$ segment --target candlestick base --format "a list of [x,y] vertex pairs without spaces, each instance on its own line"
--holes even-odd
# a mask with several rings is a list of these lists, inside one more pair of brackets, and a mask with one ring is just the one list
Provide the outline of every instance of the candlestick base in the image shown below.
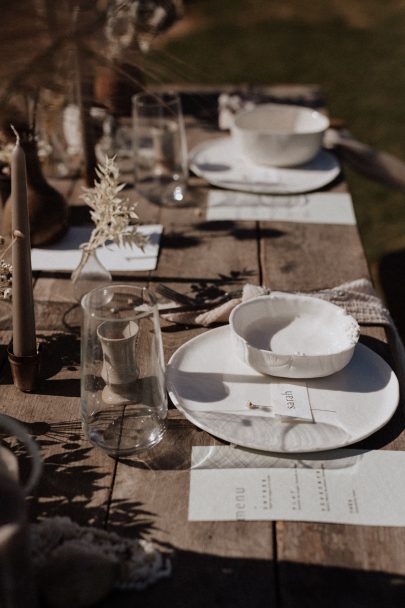
[[15,386],[20,390],[24,392],[31,392],[35,389],[39,376],[39,354],[37,353],[33,355],[25,356],[17,356],[12,353],[12,342],[8,347],[7,352],[13,380]]

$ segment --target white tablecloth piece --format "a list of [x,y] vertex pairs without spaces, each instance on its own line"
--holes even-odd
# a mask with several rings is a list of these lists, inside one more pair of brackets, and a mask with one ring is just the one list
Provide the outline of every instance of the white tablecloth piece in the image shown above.
[[351,196],[347,193],[337,193],[323,192],[293,195],[263,195],[216,190],[211,190],[208,195],[207,221],[229,220],[272,221],[286,221],[304,223],[339,224],[348,225],[355,225],[356,221]]

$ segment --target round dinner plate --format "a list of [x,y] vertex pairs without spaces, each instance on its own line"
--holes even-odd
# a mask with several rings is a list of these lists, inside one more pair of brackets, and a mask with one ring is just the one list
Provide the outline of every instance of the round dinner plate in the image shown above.
[[309,192],[323,187],[335,179],[340,174],[340,165],[336,158],[327,151],[322,149],[316,157],[306,164],[291,168],[281,168],[255,164],[245,157],[239,147],[232,138],[230,136],[203,142],[190,151],[190,169],[197,175],[205,179],[212,185],[228,189],[257,193],[281,194]]
[[[232,350],[229,325],[204,332],[180,347],[170,359],[167,371],[168,390],[173,403],[196,426],[223,440],[248,448],[281,453],[316,452],[350,445],[367,437],[385,425],[396,410],[399,400],[399,388],[396,376],[387,363],[373,351],[361,344],[357,345],[352,360],[342,371],[327,377],[294,382],[307,386],[314,422],[288,422],[275,417],[271,410],[270,383],[288,384],[288,380],[260,374],[236,358]],[[248,408],[248,401],[256,405],[255,409]]]

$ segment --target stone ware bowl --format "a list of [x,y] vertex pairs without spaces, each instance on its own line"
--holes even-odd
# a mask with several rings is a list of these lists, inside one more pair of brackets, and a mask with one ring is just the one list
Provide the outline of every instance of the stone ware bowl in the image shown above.
[[251,109],[242,111],[235,116],[232,133],[245,156],[255,163],[283,167],[296,166],[308,162],[316,156],[321,147],[324,133],[329,126],[329,121],[327,117],[317,111],[303,107],[291,105],[269,103],[255,106]]
[[252,299],[238,305],[230,314],[230,326],[233,346],[237,355],[241,360],[261,373],[288,378],[313,378],[331,375],[343,369],[351,360],[360,332],[358,322],[340,307],[315,297],[277,292]]

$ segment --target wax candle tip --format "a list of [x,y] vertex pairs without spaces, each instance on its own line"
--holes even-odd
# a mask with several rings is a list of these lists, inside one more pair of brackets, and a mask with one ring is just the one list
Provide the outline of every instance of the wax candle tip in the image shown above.
[[12,123],[11,125],[10,123],[10,126],[16,137],[17,143],[17,145],[20,141],[20,137],[18,132]]

